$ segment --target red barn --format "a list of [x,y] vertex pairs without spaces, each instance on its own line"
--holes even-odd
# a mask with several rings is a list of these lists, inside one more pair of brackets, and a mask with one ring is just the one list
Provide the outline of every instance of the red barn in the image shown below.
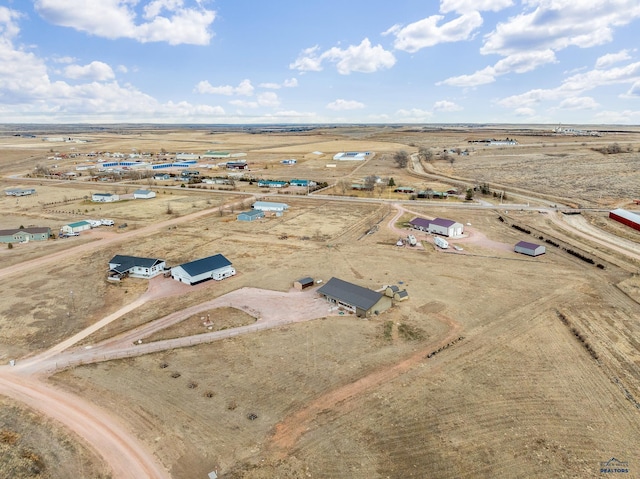
[[609,212],[609,218],[610,218],[626,225],[639,231],[640,231],[640,215],[621,209],[616,209]]

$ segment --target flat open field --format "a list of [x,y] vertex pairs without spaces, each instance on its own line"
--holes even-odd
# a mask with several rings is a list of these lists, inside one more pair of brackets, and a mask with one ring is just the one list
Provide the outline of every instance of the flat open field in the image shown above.
[[[367,176],[393,177],[396,184],[436,190],[468,181],[468,187],[484,183],[513,196],[501,206],[493,195],[474,194],[482,203],[458,199],[393,202],[403,197],[374,193],[351,198],[336,185],[314,197],[262,193],[266,199],[290,204],[284,215],[244,223],[234,218],[261,191],[241,183],[235,191],[153,186],[157,198],[96,205],[83,197],[97,191],[133,191],[136,183],[124,181],[111,184],[8,177],[32,170],[52,149],[70,149],[68,143],[42,145],[41,139],[0,138],[0,147],[12,161],[3,170],[2,187],[36,187],[38,196],[0,199],[1,229],[30,225],[58,227],[77,219],[109,217],[128,228],[99,228],[78,237],[0,247],[0,362],[35,356],[137,300],[141,304],[80,341],[77,351],[86,351],[136,328],[246,287],[288,292],[294,280],[308,275],[325,282],[334,276],[376,290],[393,283],[407,289],[410,298],[367,320],[328,310],[325,318],[293,323],[198,345],[72,367],[39,380],[79,396],[96,406],[96,415],[117,420],[177,479],[203,478],[214,469],[223,478],[463,478],[600,477],[601,464],[614,457],[629,464],[629,477],[640,476],[640,342],[640,297],[639,262],[632,255],[640,233],[608,220],[605,208],[620,206],[633,210],[632,199],[640,196],[637,162],[640,132],[634,131],[591,137],[558,137],[533,129],[344,128],[282,133],[195,130],[129,129],[73,133],[88,140],[73,151],[243,151],[261,176],[356,182]],[[126,278],[116,285],[106,280],[109,259],[116,254],[163,258],[170,267],[216,253],[224,254],[238,271],[235,277],[188,287],[168,278],[155,278],[153,293],[145,280]],[[4,398],[0,405],[21,421],[2,420],[0,439],[29,430],[42,433],[24,446],[38,456],[50,477],[107,477],[102,460],[72,443],[64,443],[75,459],[58,468],[54,459],[62,442],[36,438],[62,437],[58,426]],[[259,317],[238,306],[204,310],[145,338],[144,344],[260,323]],[[465,225],[465,237],[449,240],[461,249],[436,249],[431,235],[417,233],[418,247],[396,247],[404,223],[415,216],[452,218]],[[422,145],[433,149],[435,159],[421,162],[425,172],[396,168],[392,156],[400,148],[415,154]],[[570,218],[550,208],[547,195],[601,208]],[[371,159],[325,168],[337,151],[373,151]],[[547,254],[534,258],[513,253],[513,245],[521,239],[547,245]],[[485,147],[467,141],[484,138],[516,138],[520,145]],[[607,155],[591,150],[615,142],[625,147],[622,153]],[[445,149],[472,150],[450,161],[438,156]],[[620,237],[620,249],[611,249],[596,239]],[[567,248],[595,260],[592,265],[567,252]],[[298,158],[296,166],[281,166],[280,159]],[[532,208],[508,208],[508,203],[531,203]],[[14,459],[2,457],[0,471],[6,470]],[[2,365],[0,380],[9,376],[12,368]],[[268,306],[277,317],[278,303]]]

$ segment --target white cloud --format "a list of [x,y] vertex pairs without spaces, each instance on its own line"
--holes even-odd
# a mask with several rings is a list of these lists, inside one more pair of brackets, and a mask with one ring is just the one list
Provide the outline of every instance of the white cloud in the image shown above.
[[280,101],[278,95],[274,92],[262,92],[257,95],[257,101],[260,106],[271,107],[276,107],[280,105]]
[[640,80],[640,62],[635,62],[622,67],[614,68],[607,70],[597,69],[571,76],[564,80],[560,86],[550,89],[534,89],[518,95],[514,95],[503,99],[498,102],[501,106],[508,108],[531,107],[546,101],[562,101],[568,98],[576,97],[585,92],[603,86],[621,84],[634,84]]
[[396,116],[402,121],[411,122],[421,122],[431,120],[434,114],[430,111],[414,108],[412,109],[401,109],[396,112]]
[[561,109],[575,110],[590,109],[595,109],[600,106],[593,98],[589,97],[570,97],[560,102],[559,107]]
[[238,83],[238,86],[225,85],[221,86],[213,86],[206,80],[200,81],[196,86],[194,91],[201,94],[216,94],[230,96],[234,95],[245,96],[252,96],[254,92],[254,88],[252,85],[250,80],[246,79]]
[[640,98],[640,81],[636,81],[630,88],[624,96],[624,97],[635,98]]
[[600,57],[596,60],[595,68],[599,69],[608,67],[616,63],[622,62],[631,59],[629,52],[630,51],[626,49],[619,52],[607,54]]
[[572,46],[584,48],[611,42],[612,36],[612,28],[627,24],[640,16],[640,3],[636,0],[603,0],[596,2],[589,0],[528,0],[526,3],[534,10],[510,18],[505,22],[499,23],[494,31],[485,37],[485,42],[480,52],[484,54],[499,54],[504,56],[526,51],[550,49],[557,51]]
[[134,7],[138,4],[139,0],[35,0],[35,10],[48,22],[109,39],[128,38],[144,43],[149,42],[166,42],[172,45],[184,44],[207,45],[213,36],[209,29],[216,17],[216,11],[201,8],[192,8],[184,7],[184,0],[154,0],[146,4],[143,9],[143,21],[139,21]]
[[107,81],[115,78],[115,74],[110,66],[100,61],[94,61],[89,64],[83,66],[79,65],[69,65],[64,70],[64,75],[69,78],[74,79],[78,79],[94,81]]
[[473,87],[485,84],[494,83],[496,76],[495,67],[489,66],[481,70],[479,70],[472,74],[468,75],[462,75],[454,77],[451,77],[447,79],[436,83],[437,86],[444,85],[463,87]]
[[475,30],[479,28],[483,22],[481,15],[476,10],[462,14],[457,18],[441,25],[437,25],[445,17],[441,15],[434,15],[423,19],[403,27],[396,25],[387,30],[384,34],[391,34],[395,35],[394,48],[412,53],[424,48],[433,46],[441,43],[462,41],[470,38]]
[[257,86],[268,89],[274,89],[289,88],[298,87],[298,82],[296,78],[290,78],[292,79],[287,79],[281,84],[272,82],[262,83]]
[[440,5],[440,12],[445,13],[453,12],[462,13],[467,13],[473,11],[492,11],[496,12],[511,6],[513,5],[513,0],[441,0]]
[[352,72],[372,73],[382,69],[389,68],[394,65],[396,60],[393,54],[385,49],[380,45],[373,46],[367,37],[358,45],[351,45],[345,49],[334,47],[320,54],[318,45],[304,50],[296,60],[296,61],[289,65],[291,69],[296,69],[302,71],[318,71],[322,70],[322,62],[328,61],[336,64],[337,71],[341,74],[346,75]]
[[433,110],[443,112],[454,112],[463,110],[463,107],[453,102],[445,100],[441,100],[434,103]]
[[516,116],[523,117],[531,117],[535,115],[536,113],[535,109],[525,107],[523,108],[517,108],[515,111]]
[[357,109],[361,109],[366,106],[362,103],[357,101],[351,100],[338,99],[326,105],[326,108],[336,111],[353,110]]

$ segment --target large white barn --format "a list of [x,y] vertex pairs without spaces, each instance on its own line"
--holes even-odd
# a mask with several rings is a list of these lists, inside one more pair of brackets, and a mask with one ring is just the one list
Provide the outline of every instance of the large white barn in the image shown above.
[[213,279],[218,281],[237,274],[231,262],[221,254],[216,255],[200,259],[171,268],[171,275],[173,279],[188,284],[193,285],[206,280]]
[[433,234],[439,234],[444,236],[453,237],[461,236],[463,232],[463,225],[455,221],[443,218],[435,218],[434,220],[430,220],[429,223],[428,231]]

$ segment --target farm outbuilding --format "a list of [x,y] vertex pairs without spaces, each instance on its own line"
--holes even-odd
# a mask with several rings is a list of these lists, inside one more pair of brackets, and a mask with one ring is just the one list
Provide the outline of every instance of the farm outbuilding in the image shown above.
[[408,223],[412,226],[411,227],[420,231],[427,232],[429,231],[429,226],[431,221],[423,218],[414,218]]
[[33,188],[11,188],[4,191],[7,196],[25,196],[32,195],[36,193],[36,190]]
[[401,290],[394,294],[393,298],[394,300],[399,302],[404,301],[409,299],[409,296],[407,290]]
[[442,218],[436,218],[430,221],[428,231],[433,234],[439,234],[445,236],[452,237],[461,236],[463,232],[463,225],[453,220]]
[[515,246],[515,252],[516,252],[531,256],[538,256],[545,253],[546,249],[545,246],[527,242],[523,241],[519,241]]
[[258,201],[253,204],[251,209],[260,210],[264,212],[282,212],[288,209],[290,206],[284,203],[268,202],[262,201]]
[[399,292],[400,290],[399,286],[395,285],[390,285],[385,288],[385,294],[388,298],[389,297],[393,298],[395,294]]
[[139,189],[134,191],[133,195],[135,200],[136,199],[148,199],[155,198],[157,194],[153,191],[144,189]]
[[313,278],[309,277],[305,277],[300,279],[299,279],[293,283],[294,288],[298,290],[303,290],[310,287],[314,286],[314,282]]
[[329,302],[344,308],[349,311],[353,312],[359,317],[368,317],[374,314],[378,314],[388,309],[392,306],[392,299],[380,292],[374,291],[333,277],[317,291]]
[[251,210],[249,211],[241,212],[241,213],[237,215],[237,220],[240,221],[253,221],[264,217],[265,216],[263,211],[261,210]]
[[237,274],[231,262],[221,254],[220,254],[192,261],[172,268],[171,273],[172,278],[178,281],[188,284],[193,285],[206,280],[213,279],[218,281]]
[[50,228],[46,227],[29,227],[27,228],[21,228],[0,230],[0,243],[19,243],[31,241],[40,241],[49,239],[51,232]]
[[65,225],[60,228],[63,233],[79,233],[79,232],[91,229],[91,223],[83,220]]
[[639,231],[640,231],[640,215],[623,209],[616,209],[609,212],[609,218],[619,222]]
[[115,279],[127,275],[132,277],[149,279],[163,273],[166,265],[165,261],[157,258],[149,258],[121,255],[115,255],[109,262],[109,277]]

